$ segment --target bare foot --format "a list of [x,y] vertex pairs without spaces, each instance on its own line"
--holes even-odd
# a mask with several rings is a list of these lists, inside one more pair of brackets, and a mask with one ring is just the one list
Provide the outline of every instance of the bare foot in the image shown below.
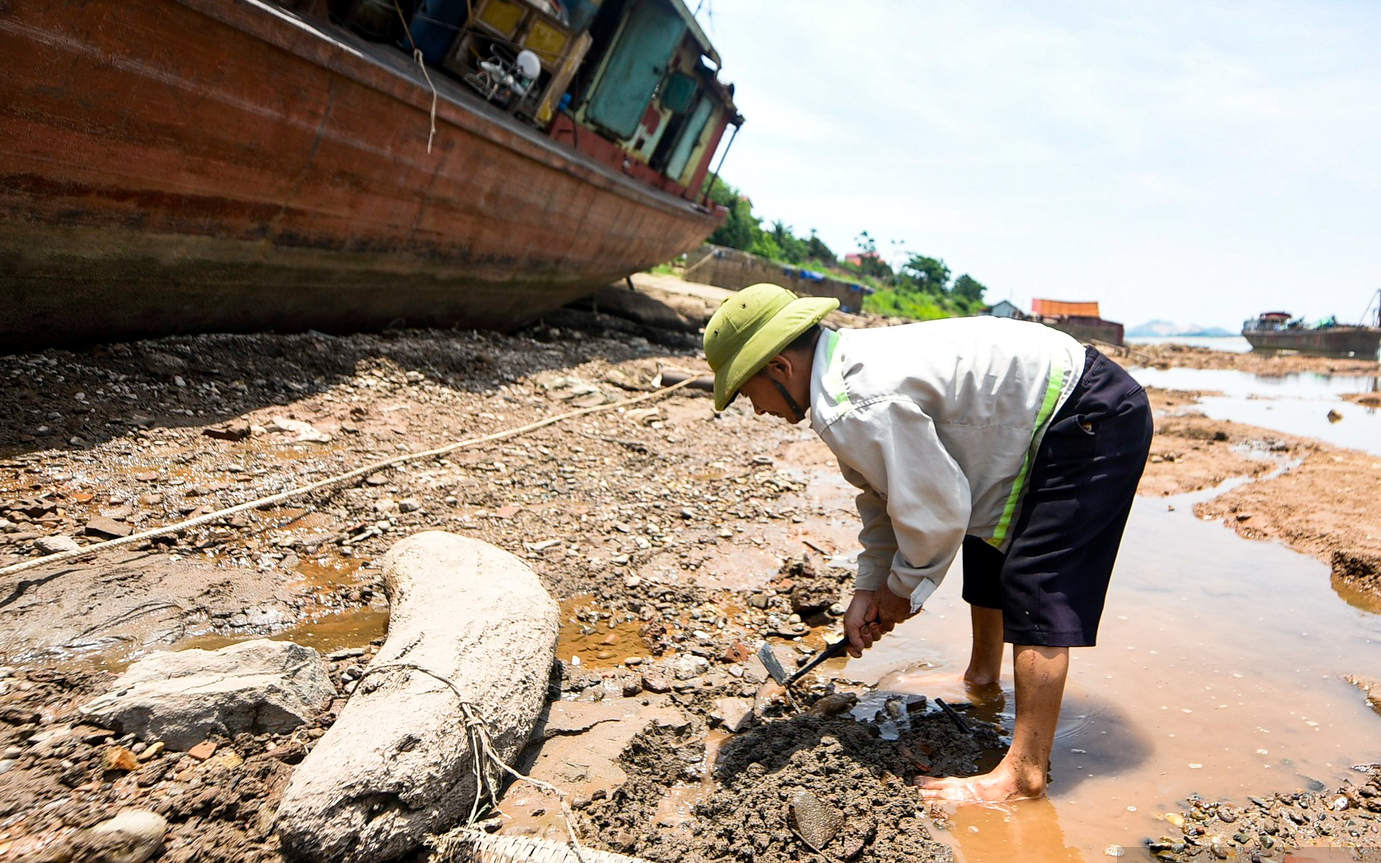
[[946,800],[964,803],[1000,803],[1042,797],[1045,793],[1044,776],[1038,782],[1020,781],[1016,773],[1010,770],[1004,761],[990,773],[969,777],[946,777],[942,778],[916,777],[922,798],[929,800]]

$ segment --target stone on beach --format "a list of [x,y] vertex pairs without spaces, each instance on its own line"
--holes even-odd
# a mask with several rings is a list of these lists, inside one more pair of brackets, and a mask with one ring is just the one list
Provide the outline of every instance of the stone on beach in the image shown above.
[[34,548],[43,554],[48,555],[78,550],[82,547],[71,537],[64,535],[41,537],[34,541]]
[[46,858],[57,863],[142,863],[161,850],[168,823],[164,817],[148,810],[128,809],[70,838]]
[[215,651],[191,650],[156,654],[132,664],[111,690],[80,708],[82,714],[99,724],[147,740],[160,740],[170,749],[187,750],[212,734],[283,733],[307,722],[329,703],[335,691],[317,651],[288,642],[253,640]]
[[559,626],[559,610],[531,570],[515,556],[481,541],[431,530],[397,543],[380,561],[390,600],[389,635],[336,722],[297,769],[279,807],[275,827],[288,856],[310,860],[361,863],[393,859],[419,846],[427,835],[448,829],[467,815],[478,794],[474,762],[487,756],[473,751],[463,703],[482,721],[495,755],[510,764],[527,741],[545,701]]

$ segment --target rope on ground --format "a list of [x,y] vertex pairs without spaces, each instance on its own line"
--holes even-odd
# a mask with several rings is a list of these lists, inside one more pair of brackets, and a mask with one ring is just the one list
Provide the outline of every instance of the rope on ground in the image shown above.
[[[548,783],[529,777],[504,762],[492,747],[487,725],[457,685],[448,677],[417,664],[406,662],[391,662],[369,667],[357,680],[357,688],[369,674],[387,670],[400,669],[415,671],[433,678],[449,687],[458,698],[470,741],[476,785],[475,796],[466,825],[438,839],[438,848],[447,844],[450,855],[470,841],[467,836],[481,837],[487,840],[497,839],[472,828],[477,821],[481,804],[486,796],[494,808],[498,807],[499,771],[508,773],[515,779],[535,786],[555,796],[560,804],[570,840],[568,844],[546,843],[564,856],[548,858],[552,860],[570,860],[576,863],[598,863],[611,859],[584,848],[579,838],[575,817],[569,803],[569,794]],[[540,859],[529,857],[491,857],[481,859],[502,860],[519,860]],[[461,838],[452,838],[461,833]]]
[[332,486],[352,481],[386,468],[411,461],[439,457],[470,446],[519,436],[570,419],[660,398],[691,384],[694,379],[687,379],[648,393],[611,403],[584,408],[551,417],[516,428],[448,444],[440,448],[397,456],[309,484],[170,525],[0,568],[0,576],[12,575],[38,567],[58,564],[196,527],[251,509],[270,506]]
[[645,860],[616,853],[584,849],[578,857],[568,845],[533,837],[489,835],[472,828],[458,828],[434,840],[432,862],[437,863],[458,863],[462,861],[478,863],[649,863]]

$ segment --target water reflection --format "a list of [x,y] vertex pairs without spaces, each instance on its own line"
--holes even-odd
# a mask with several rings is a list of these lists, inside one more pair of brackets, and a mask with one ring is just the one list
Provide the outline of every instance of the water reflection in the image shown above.
[[952,840],[960,857],[966,861],[984,860],[1023,861],[1038,860],[1047,863],[1082,863],[1085,858],[1078,848],[1069,845],[1061,827],[1057,807],[1048,799],[1039,799],[998,806],[967,806],[957,809],[952,820]]
[[[955,819],[984,819],[977,834],[953,831],[959,855],[967,863],[1012,860],[1102,860],[1109,845],[1123,846],[1129,859],[1148,859],[1141,840],[1164,832],[1155,818],[1192,794],[1219,799],[1311,787],[1337,787],[1348,777],[1348,764],[1372,760],[1380,724],[1346,674],[1373,674],[1381,665],[1381,617],[1368,602],[1342,603],[1330,582],[1327,566],[1276,544],[1246,541],[1215,523],[1195,520],[1188,498],[1138,499],[1128,528],[1096,648],[1075,650],[1052,763],[1049,807],[1016,807],[1000,816],[956,810]],[[968,614],[956,584],[947,584],[930,600],[928,613],[909,621],[845,670],[848,675],[891,689],[957,701],[973,700],[960,680],[969,646]],[[1052,812],[1058,814],[1062,834],[1039,852],[1014,855],[1003,845],[971,841],[984,833],[1037,836]],[[1009,663],[996,716],[1010,730],[1012,695]]]
[[1201,397],[1197,406],[1209,417],[1244,423],[1293,435],[1317,438],[1336,445],[1381,455],[1381,411],[1341,398],[1347,394],[1376,392],[1381,385],[1377,376],[1355,376],[1308,374],[1264,376],[1231,370],[1133,368],[1129,372],[1142,385],[1165,389],[1220,393]]
[[1331,584],[1337,595],[1349,605],[1362,611],[1374,614],[1381,614],[1381,598],[1374,592],[1366,591],[1353,582],[1334,575],[1331,580]]

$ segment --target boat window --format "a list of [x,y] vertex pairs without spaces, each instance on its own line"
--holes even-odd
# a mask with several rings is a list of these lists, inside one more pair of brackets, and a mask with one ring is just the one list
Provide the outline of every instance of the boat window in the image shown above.
[[680,71],[671,73],[663,84],[660,96],[660,101],[663,107],[672,112],[684,112],[690,107],[692,99],[695,95],[696,85],[693,77]]

